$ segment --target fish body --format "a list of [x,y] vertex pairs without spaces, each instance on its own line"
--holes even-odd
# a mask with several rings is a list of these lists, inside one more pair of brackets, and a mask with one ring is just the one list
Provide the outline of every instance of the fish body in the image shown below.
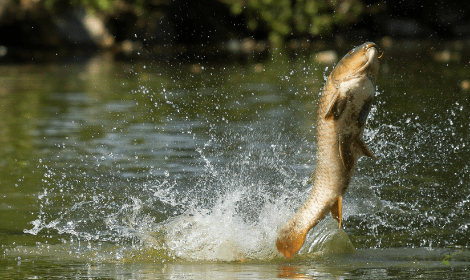
[[377,46],[373,43],[368,42],[353,49],[341,59],[329,76],[320,97],[317,121],[317,165],[308,182],[313,183],[313,187],[307,199],[288,223],[280,229],[276,243],[278,250],[288,258],[298,252],[302,246],[309,230],[313,227],[330,212],[338,222],[341,228],[342,206],[342,198],[349,185],[357,159],[362,155],[374,157],[361,138],[365,127],[367,117],[370,111],[376,88],[376,79],[379,68],[379,54]]

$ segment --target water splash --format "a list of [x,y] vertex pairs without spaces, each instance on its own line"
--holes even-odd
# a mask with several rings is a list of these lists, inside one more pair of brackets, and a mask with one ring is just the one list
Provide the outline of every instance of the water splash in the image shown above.
[[[289,219],[296,209],[307,196],[310,190],[303,172],[308,172],[312,167],[307,163],[299,164],[298,159],[313,156],[314,150],[305,156],[305,150],[310,144],[306,141],[279,134],[268,137],[268,143],[253,128],[242,128],[241,132],[232,131],[220,138],[213,136],[204,145],[195,148],[202,162],[199,173],[188,180],[174,179],[167,173],[162,180],[151,180],[137,183],[119,182],[115,177],[105,178],[77,170],[82,180],[72,180],[73,176],[62,177],[59,172],[49,169],[46,176],[50,187],[45,189],[38,197],[41,206],[37,219],[32,222],[33,227],[24,232],[37,235],[50,230],[55,231],[71,246],[75,243],[82,255],[120,260],[143,250],[148,254],[148,249],[160,252],[156,258],[163,261],[176,258],[194,261],[241,261],[249,259],[269,260],[280,256],[275,247],[278,227]],[[325,238],[312,238],[305,253],[324,250],[324,246],[337,232],[328,230],[326,224],[311,236],[325,235]],[[99,253],[103,245],[82,247],[83,242],[115,244],[119,249],[117,254]],[[237,143],[234,150],[226,142]],[[350,246],[348,238],[340,246]],[[93,253],[83,253],[88,250]]]

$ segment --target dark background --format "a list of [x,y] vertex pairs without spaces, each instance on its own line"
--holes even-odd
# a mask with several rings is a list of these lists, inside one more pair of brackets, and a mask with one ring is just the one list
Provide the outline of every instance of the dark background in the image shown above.
[[[177,0],[110,1],[90,0],[60,1],[56,0],[8,0],[0,2],[0,62],[38,61],[73,55],[85,55],[94,51],[109,50],[118,58],[148,58],[148,56],[177,57],[184,53],[187,57],[197,57],[196,52],[209,59],[214,54],[262,52],[279,47],[313,49],[329,48],[346,41],[379,40],[385,38],[397,40],[436,40],[440,41],[461,40],[466,41],[470,39],[470,6],[463,1],[405,1],[393,0],[389,1],[345,0],[340,1],[290,0],[273,1],[268,6],[261,0],[209,0],[199,1]],[[320,7],[317,11],[309,12],[304,7],[307,2]],[[85,23],[87,17],[93,19],[95,24],[90,26]]]

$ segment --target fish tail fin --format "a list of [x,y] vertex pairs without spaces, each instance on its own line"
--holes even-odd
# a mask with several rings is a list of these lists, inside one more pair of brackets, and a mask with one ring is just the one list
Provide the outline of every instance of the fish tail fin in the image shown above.
[[276,246],[279,252],[283,254],[286,258],[290,258],[300,250],[305,241],[308,230],[301,230],[299,231],[295,230],[295,226],[289,226],[282,229],[278,236],[276,242]]

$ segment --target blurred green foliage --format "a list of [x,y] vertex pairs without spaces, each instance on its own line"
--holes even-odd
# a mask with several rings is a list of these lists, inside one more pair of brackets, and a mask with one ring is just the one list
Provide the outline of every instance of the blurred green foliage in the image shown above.
[[[329,34],[335,26],[346,26],[351,23],[357,21],[364,10],[364,5],[361,0],[211,0],[225,4],[233,15],[240,16],[246,20],[246,28],[251,31],[261,30],[269,33],[269,40],[276,45],[282,43],[286,37],[293,36],[306,36],[310,35],[315,36]],[[82,6],[103,12],[111,13],[118,8],[126,7],[130,7],[143,13],[149,12],[154,7],[167,7],[172,4],[181,5],[185,1],[149,0],[72,0],[68,1],[58,0],[43,0],[47,8],[51,10],[57,10],[65,6]],[[212,8],[208,2],[207,9]]]
[[322,35],[331,32],[335,25],[341,25],[353,22],[357,20],[364,9],[363,3],[359,0],[259,0],[220,0],[229,5],[233,14],[243,14],[247,19],[247,25],[249,29],[253,30],[257,29],[260,25],[266,25],[270,33],[270,39],[275,41],[280,40],[288,36],[307,35]]
[[50,10],[55,11],[60,10],[67,7],[74,6],[82,6],[90,9],[99,11],[104,12],[112,12],[118,8],[126,6],[131,6],[137,8],[145,9],[148,3],[146,2],[157,2],[159,1],[139,0],[132,0],[128,1],[124,0],[71,0],[67,1],[59,0],[43,0],[46,7]]

